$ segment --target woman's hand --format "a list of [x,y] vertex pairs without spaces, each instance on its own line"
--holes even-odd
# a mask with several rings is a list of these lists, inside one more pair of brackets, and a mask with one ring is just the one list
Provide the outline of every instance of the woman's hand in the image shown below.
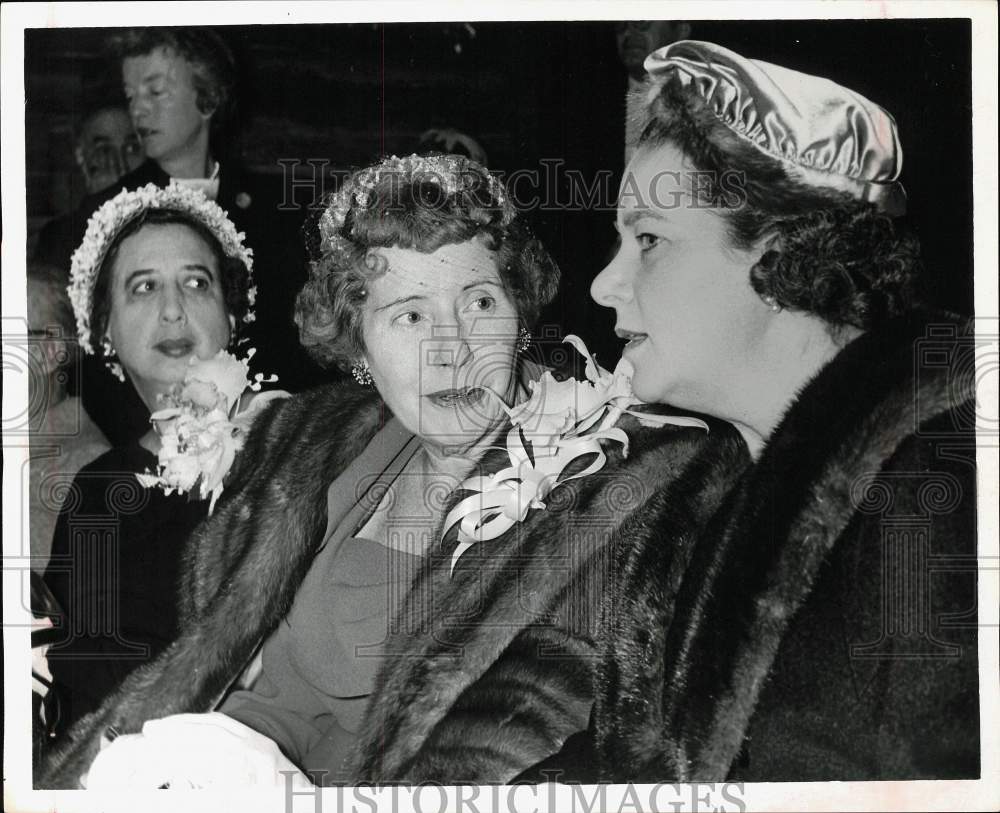
[[177,788],[181,789],[259,786],[283,786],[290,781],[292,789],[312,788],[311,783],[281,752],[272,740],[222,713],[213,712],[205,714],[181,714],[146,722],[141,734],[120,736],[98,754],[82,782],[85,788],[101,790]]

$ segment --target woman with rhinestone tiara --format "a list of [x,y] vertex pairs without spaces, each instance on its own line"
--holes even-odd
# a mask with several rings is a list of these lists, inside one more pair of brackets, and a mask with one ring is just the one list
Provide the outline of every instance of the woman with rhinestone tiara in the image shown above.
[[[540,310],[556,293],[558,269],[521,221],[500,184],[483,167],[458,155],[387,159],[351,175],[318,218],[319,250],[295,312],[302,339],[318,359],[351,370],[357,382],[320,388],[272,405],[258,418],[225,493],[188,546],[182,634],[156,662],[134,673],[101,709],[71,732],[70,743],[48,764],[42,784],[76,786],[85,770],[87,787],[200,787],[283,782],[277,771],[287,768],[294,784],[358,781],[506,782],[558,750],[569,735],[586,728],[592,705],[596,621],[615,597],[614,552],[649,532],[648,516],[666,501],[675,507],[675,535],[690,534],[746,460],[736,434],[714,428],[645,427],[629,414],[597,433],[629,444],[588,445],[578,437],[565,443],[582,451],[554,472],[566,410],[546,414],[546,388],[563,392],[528,356],[528,338]],[[252,688],[226,692],[262,639],[261,672]],[[622,380],[588,364],[593,383],[571,393],[611,392]],[[500,503],[490,503],[505,482],[519,482]],[[517,438],[520,431],[533,437],[529,456]],[[100,740],[119,734],[97,757]]]

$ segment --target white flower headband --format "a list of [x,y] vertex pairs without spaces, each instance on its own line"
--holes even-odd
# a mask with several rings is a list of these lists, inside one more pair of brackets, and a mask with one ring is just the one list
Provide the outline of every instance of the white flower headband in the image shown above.
[[96,350],[92,342],[90,319],[93,293],[98,273],[113,240],[124,226],[145,211],[157,209],[179,211],[191,216],[211,231],[219,241],[226,256],[239,260],[246,266],[248,275],[248,309],[242,320],[247,323],[254,321],[253,307],[256,299],[256,287],[252,284],[253,250],[243,245],[244,233],[238,232],[225,211],[201,192],[172,182],[168,187],[162,188],[152,183],[134,190],[124,190],[101,206],[89,219],[86,232],[82,242],[72,256],[68,294],[73,306],[76,319],[79,344],[87,354],[95,354]]
[[339,191],[330,198],[318,223],[323,255],[328,257],[350,250],[350,242],[342,230],[348,213],[352,207],[365,211],[372,202],[372,192],[385,177],[396,177],[405,182],[417,180],[436,184],[449,196],[471,189],[480,176],[477,169],[487,178],[488,191],[494,205],[502,209],[501,225],[509,224],[516,213],[500,181],[479,165],[464,156],[446,155],[424,156],[412,154],[401,158],[393,155],[377,164],[359,171],[349,177]]

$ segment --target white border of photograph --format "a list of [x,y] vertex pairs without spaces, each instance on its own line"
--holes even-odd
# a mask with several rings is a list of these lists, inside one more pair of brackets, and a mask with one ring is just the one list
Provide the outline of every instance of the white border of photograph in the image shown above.
[[[322,805],[313,793],[287,799],[284,792],[232,788],[225,793],[172,791],[135,795],[31,790],[29,613],[21,597],[27,595],[28,563],[17,545],[26,501],[18,481],[29,456],[26,439],[5,438],[3,491],[4,541],[4,809],[10,811],[344,810],[495,811],[690,810],[813,810],[820,811],[1000,809],[1000,662],[998,658],[1000,557],[997,506],[999,500],[997,438],[979,440],[979,578],[982,774],[980,781],[850,782],[749,784],[738,794],[721,786],[648,786],[572,787],[551,785],[504,788],[323,788]],[[668,2],[524,2],[360,2],[343,0],[321,3],[4,3],[0,28],[2,140],[2,286],[4,326],[25,323],[25,240],[24,29],[29,28],[197,24],[201,25],[534,20],[914,18],[956,17],[972,19],[975,293],[978,335],[998,335],[1000,324],[997,295],[997,5],[991,0],[844,2],[797,0],[778,2],[675,0]],[[980,414],[996,421],[999,349],[994,346],[977,372]],[[28,401],[26,377],[4,363],[3,416],[25,414]]]

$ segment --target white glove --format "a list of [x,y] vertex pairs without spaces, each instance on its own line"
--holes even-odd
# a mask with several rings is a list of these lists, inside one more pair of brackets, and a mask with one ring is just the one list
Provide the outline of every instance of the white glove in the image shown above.
[[[213,712],[204,714],[180,714],[146,722],[141,734],[120,736],[100,752],[93,762],[84,781],[85,788],[101,790],[175,788],[209,788],[263,786],[284,787],[289,780],[293,789],[313,788],[309,780],[281,752],[272,740],[223,713]],[[292,772],[290,779],[278,771]]]

